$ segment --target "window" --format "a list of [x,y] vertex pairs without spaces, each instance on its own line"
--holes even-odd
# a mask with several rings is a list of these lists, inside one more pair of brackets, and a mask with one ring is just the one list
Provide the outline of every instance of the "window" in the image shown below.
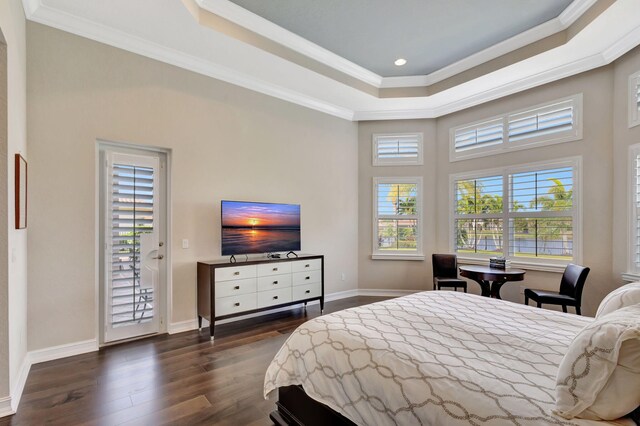
[[452,218],[453,249],[460,257],[479,258],[494,256],[504,256],[523,266],[531,264],[547,264],[551,268],[579,260],[579,211],[577,187],[578,183],[579,159],[514,167],[481,173],[452,176],[453,213]]
[[454,131],[455,147],[456,152],[462,152],[467,150],[501,144],[503,143],[503,119],[498,119],[466,127],[459,128]]
[[410,178],[374,178],[373,187],[373,208],[374,212],[373,225],[373,259],[414,259],[419,260],[423,259],[421,234],[422,220],[422,177],[412,177]]
[[640,124],[640,70],[629,77],[629,92],[628,96],[629,100],[628,110],[629,124],[629,128],[634,127]]
[[629,268],[630,276],[625,278],[631,281],[635,281],[640,278],[640,143],[630,147],[630,204],[630,210],[629,233],[630,237],[629,248]]
[[573,96],[522,110],[450,129],[450,161],[456,161],[484,156],[497,154],[539,146],[577,140],[582,138],[582,94]]
[[373,134],[373,166],[379,166],[406,165],[423,165],[423,137],[422,133],[409,133],[405,134]]

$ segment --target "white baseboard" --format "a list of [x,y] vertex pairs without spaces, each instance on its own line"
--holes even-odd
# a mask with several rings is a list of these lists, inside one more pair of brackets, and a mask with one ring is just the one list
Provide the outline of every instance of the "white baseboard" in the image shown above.
[[30,361],[29,353],[27,353],[24,358],[19,372],[17,381],[14,385],[11,390],[11,407],[14,412],[17,411],[18,406],[21,399],[31,366],[32,365]]
[[[11,391],[11,396],[0,398],[0,417],[14,414],[18,407],[31,366],[38,363],[50,361],[95,351],[99,350],[98,340],[92,339],[28,352],[21,367],[17,382]],[[354,289],[336,292],[325,295],[325,301],[329,302],[351,297],[360,296],[393,297],[398,297],[418,292],[423,290],[368,289]],[[168,334],[174,334],[198,329],[197,319],[168,324]],[[217,324],[222,324],[263,315],[292,309],[295,305],[224,320],[218,321]],[[308,304],[318,304],[317,300]],[[204,319],[203,326],[208,325]]]
[[[351,297],[360,296],[391,297],[399,297],[418,292],[424,290],[403,290],[381,289],[353,289],[349,290],[331,293],[325,295],[325,302],[329,302]],[[174,334],[194,330],[198,328],[198,324],[197,319],[169,323],[167,331],[170,334]],[[285,307],[274,309],[218,321],[215,323],[220,325],[241,320],[288,310],[301,306],[302,305],[291,305]],[[203,318],[203,327],[208,327],[208,321]],[[310,305],[318,304],[319,300],[307,303]]]
[[361,296],[389,297],[399,297],[408,295],[427,290],[406,290],[384,289],[358,289],[358,295]]
[[13,399],[9,396],[5,397],[0,398],[0,418],[11,415],[15,414],[15,410],[12,408],[11,399]]
[[93,339],[84,341],[76,342],[33,351],[28,352],[28,359],[31,365],[39,363],[82,354],[90,352],[97,351],[99,348],[97,340]]
[[352,297],[358,296],[358,289],[354,289],[350,290],[342,291],[328,294],[325,295],[325,302],[328,302],[342,299]]
[[98,350],[98,342],[94,339],[74,343],[56,346],[28,352],[25,357],[21,366],[17,381],[11,390],[11,396],[0,398],[0,417],[15,414],[22,396],[31,366],[38,363],[69,357]]

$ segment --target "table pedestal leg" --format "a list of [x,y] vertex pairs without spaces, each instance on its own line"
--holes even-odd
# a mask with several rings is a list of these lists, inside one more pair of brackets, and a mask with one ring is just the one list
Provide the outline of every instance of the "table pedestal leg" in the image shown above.
[[485,297],[491,297],[491,285],[490,281],[482,280],[474,280],[480,285],[481,289],[481,295]]
[[492,298],[501,299],[500,292],[501,287],[502,287],[505,282],[503,280],[502,282],[498,281],[494,281],[491,286],[491,290],[490,295]]

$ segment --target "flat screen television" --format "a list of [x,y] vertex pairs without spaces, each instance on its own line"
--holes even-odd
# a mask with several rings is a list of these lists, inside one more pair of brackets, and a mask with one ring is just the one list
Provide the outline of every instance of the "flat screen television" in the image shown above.
[[297,251],[301,250],[300,217],[300,205],[254,202],[232,201],[222,200],[221,205],[221,213],[222,235],[221,251],[223,256],[242,254],[267,253]]

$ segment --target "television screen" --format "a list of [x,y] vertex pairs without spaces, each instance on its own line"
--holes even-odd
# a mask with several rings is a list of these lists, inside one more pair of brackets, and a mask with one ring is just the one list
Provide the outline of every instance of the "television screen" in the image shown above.
[[223,200],[221,204],[222,228],[222,256],[228,255],[260,253],[267,253],[285,251],[297,251],[301,250],[300,227],[300,205],[252,202],[230,201]]

